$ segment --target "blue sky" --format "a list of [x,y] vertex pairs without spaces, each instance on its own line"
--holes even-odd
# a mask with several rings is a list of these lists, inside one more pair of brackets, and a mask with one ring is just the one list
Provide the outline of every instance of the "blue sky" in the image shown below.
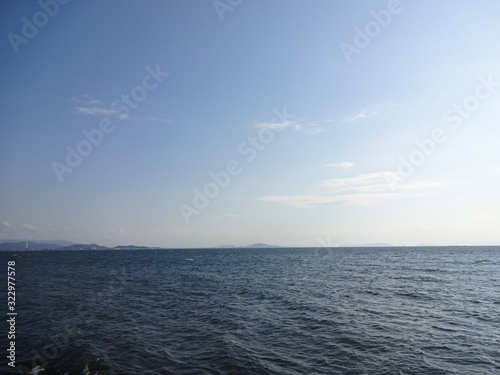
[[285,246],[355,245],[370,243],[461,245],[500,244],[500,234],[496,227],[500,217],[499,97],[500,93],[499,3],[495,1],[329,1],[249,0],[238,1],[73,1],[1,2],[1,46],[0,239],[58,239],[107,245],[134,244],[168,247],[198,247],[263,242]]

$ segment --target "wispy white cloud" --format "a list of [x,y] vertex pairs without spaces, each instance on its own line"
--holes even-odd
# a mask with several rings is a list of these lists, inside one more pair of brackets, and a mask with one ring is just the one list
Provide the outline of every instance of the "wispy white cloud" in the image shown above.
[[397,198],[391,193],[354,193],[356,194],[333,195],[315,195],[311,194],[309,195],[267,196],[256,198],[260,201],[274,202],[301,208],[309,208],[332,204],[365,205],[384,199]]
[[322,125],[320,122],[308,121],[299,119],[294,121],[289,120],[280,122],[259,122],[255,124],[255,127],[259,129],[268,129],[272,130],[276,132],[289,128],[293,129],[296,131],[300,131],[310,135],[315,135],[320,133],[324,130]]
[[296,130],[300,130],[302,128],[300,124],[296,122],[292,121],[284,121],[280,122],[260,122],[255,124],[255,127],[259,129],[269,129],[275,131],[279,131],[288,128],[292,128]]
[[107,109],[99,107],[94,106],[92,107],[77,107],[78,114],[79,113],[81,113],[89,115],[112,116],[122,119],[127,119],[129,116],[116,110],[111,109]]
[[31,224],[22,223],[20,227],[22,229],[32,231],[37,231],[38,229],[37,227]]
[[376,115],[380,112],[376,111],[373,111],[370,113],[367,112],[367,110],[362,110],[362,111],[354,115],[349,117],[345,117],[345,118],[341,120],[341,123],[347,123],[355,121],[362,119],[368,118]]
[[343,190],[358,189],[362,187],[376,187],[381,186],[387,188],[387,182],[385,172],[377,172],[375,173],[361,174],[354,177],[344,178],[335,178],[322,181],[319,184],[319,186],[329,189]]
[[9,232],[12,228],[12,224],[6,221],[1,221],[0,224],[0,233],[4,233]]
[[171,119],[155,116],[133,117],[121,111],[119,111],[110,107],[106,108],[104,104],[101,101],[94,99],[87,95],[83,95],[79,97],[74,97],[70,99],[72,100],[84,105],[85,106],[79,105],[81,106],[76,107],[76,111],[81,114],[87,115],[91,115],[109,117],[115,117],[121,120],[148,121],[151,122],[172,123]]
[[318,183],[319,190],[315,194],[265,196],[257,198],[260,201],[273,202],[302,208],[315,207],[330,204],[365,205],[373,203],[381,200],[420,197],[428,195],[430,190],[443,185],[436,182],[414,183],[400,184],[400,189],[396,192],[391,192],[388,178],[394,178],[397,176],[390,176],[395,172],[375,172],[377,173],[362,174],[348,178],[340,178],[325,180]]
[[15,236],[20,237],[30,236],[34,232],[41,233],[40,229],[36,226],[31,224],[26,223],[18,224],[13,224],[7,221],[0,221],[0,238],[7,238]]
[[77,97],[71,97],[70,99],[73,101],[89,106],[99,105],[103,105],[103,103],[99,100],[93,98],[89,95],[87,94],[82,95]]
[[[390,188],[389,183],[399,176],[393,172],[375,172],[377,173],[362,174],[348,178],[337,178],[320,181],[319,186],[325,189],[339,193],[346,191],[361,193],[387,192]],[[416,190],[442,186],[442,183],[432,182],[425,183],[409,183],[398,185],[399,190]]]
[[326,167],[335,168],[340,168],[345,169],[353,167],[355,164],[351,162],[342,162],[338,163],[331,163],[326,165]]

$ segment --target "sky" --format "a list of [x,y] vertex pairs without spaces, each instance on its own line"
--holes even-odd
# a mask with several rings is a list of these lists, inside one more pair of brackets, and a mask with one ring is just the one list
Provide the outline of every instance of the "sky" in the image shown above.
[[122,1],[118,0],[1,1],[0,172],[0,239],[64,240],[113,246],[130,244],[165,247],[209,247],[227,244],[238,246],[259,242],[282,246],[352,246],[382,242],[397,245],[500,245],[500,153],[500,48],[499,2],[494,0],[420,1],[240,0]]

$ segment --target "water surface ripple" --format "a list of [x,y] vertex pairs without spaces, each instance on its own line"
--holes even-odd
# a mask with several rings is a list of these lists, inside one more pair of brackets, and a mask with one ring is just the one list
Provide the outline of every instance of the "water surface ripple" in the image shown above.
[[[74,251],[0,252],[3,265],[9,260],[16,260],[18,313],[16,338],[17,364],[40,374],[285,374],[500,374],[500,247],[401,248],[263,249],[209,249],[126,251]],[[8,348],[5,336],[3,347]]]

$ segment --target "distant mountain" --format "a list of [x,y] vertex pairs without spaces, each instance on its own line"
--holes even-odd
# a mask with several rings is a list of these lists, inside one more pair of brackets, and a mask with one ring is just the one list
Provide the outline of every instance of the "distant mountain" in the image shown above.
[[[44,243],[60,245],[61,246],[70,246],[76,244],[73,242],[62,240],[49,240],[47,241],[43,241]],[[32,241],[35,242],[39,242],[37,241]]]
[[0,241],[0,250],[134,250],[160,249],[160,247],[152,247],[132,245],[120,245],[112,248],[94,243],[88,244],[76,244],[72,242],[61,240],[56,240],[44,242],[36,241],[15,240],[7,241]]
[[[110,248],[112,247],[103,246],[95,243],[87,244],[76,244],[72,242],[61,240],[39,241],[12,240],[8,241],[4,240],[0,242],[0,250],[137,250],[160,249],[164,249],[160,247],[153,247],[133,245],[121,245]],[[229,244],[221,245],[214,248],[277,248],[281,246],[259,243],[255,243],[244,246],[236,246]]]

